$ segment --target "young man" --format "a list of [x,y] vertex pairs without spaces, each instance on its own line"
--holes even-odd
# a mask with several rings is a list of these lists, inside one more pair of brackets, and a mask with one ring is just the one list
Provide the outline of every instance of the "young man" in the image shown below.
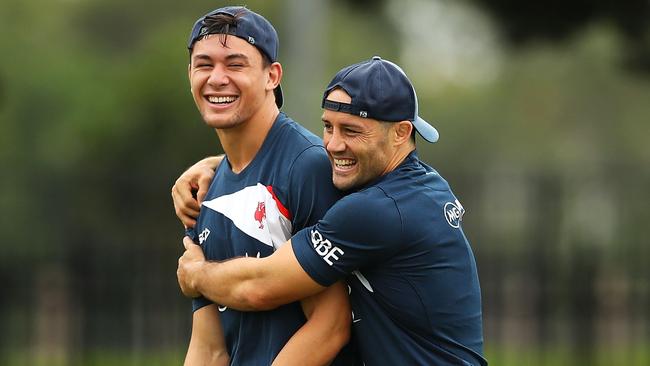
[[[328,159],[319,139],[279,111],[282,101],[281,81],[282,67],[277,61],[278,41],[276,31],[265,18],[243,7],[225,7],[213,11],[200,18],[193,27],[188,44],[190,53],[189,76],[192,96],[206,124],[215,129],[226,155],[215,174],[213,183],[207,192],[195,226],[187,234],[200,246],[208,260],[223,260],[235,257],[267,257],[300,229],[314,224],[339,197],[339,192],[331,185]],[[291,302],[267,311],[251,312],[232,309],[225,304],[198,297],[193,300],[193,321],[192,334],[185,363],[189,365],[219,364],[246,365],[321,365],[330,363],[349,338],[351,316],[346,287],[337,282],[323,292],[297,302]],[[334,364],[349,364],[338,359]]]
[[242,258],[216,263],[205,262],[201,249],[185,238],[186,251],[180,259],[177,274],[181,288],[188,297],[199,294],[234,308],[269,309],[317,293],[338,280],[347,278],[353,312],[353,327],[361,358],[366,365],[484,365],[480,289],[474,256],[461,227],[464,210],[447,183],[436,171],[419,160],[415,148],[414,129],[428,142],[438,141],[438,131],[418,116],[416,93],[403,71],[393,63],[375,57],[370,60],[344,68],[332,79],[323,96],[324,142],[332,165],[334,186],[350,193],[336,203],[316,225],[302,230],[271,256],[263,258]]

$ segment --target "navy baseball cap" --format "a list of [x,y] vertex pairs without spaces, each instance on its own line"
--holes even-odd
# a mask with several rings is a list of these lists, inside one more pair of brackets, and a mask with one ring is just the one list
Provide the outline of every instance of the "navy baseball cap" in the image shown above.
[[[411,121],[418,133],[427,141],[433,143],[439,139],[439,134],[436,129],[418,115],[418,103],[416,93],[410,81],[402,69],[394,63],[382,59],[375,55],[372,59],[343,68],[334,77],[325,90],[322,101],[322,108],[387,122]],[[336,102],[327,100],[327,96],[336,88],[342,88],[351,98],[350,104]]]
[[[206,24],[206,18],[220,14],[226,14],[235,17],[237,21],[235,26],[230,26],[227,30],[228,34],[241,38],[257,48],[264,55],[272,62],[278,62],[279,42],[278,36],[276,31],[269,21],[260,15],[242,6],[231,6],[220,8],[212,11],[202,16],[195,22],[190,35],[187,48],[191,53],[195,42],[208,35],[217,33],[217,31],[211,29]],[[274,90],[276,105],[281,108],[283,102],[283,94],[280,84]]]

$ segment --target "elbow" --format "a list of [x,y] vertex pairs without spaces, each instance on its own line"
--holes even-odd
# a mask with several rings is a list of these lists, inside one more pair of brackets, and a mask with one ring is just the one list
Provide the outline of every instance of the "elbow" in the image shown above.
[[349,342],[351,338],[351,321],[346,323],[338,322],[333,326],[329,328],[325,335],[323,333],[323,340],[318,352],[321,352],[322,357],[323,357],[331,362]]
[[220,350],[211,352],[207,360],[206,359],[207,365],[214,366],[226,366],[230,364],[230,358],[227,352],[223,349]]
[[327,341],[332,343],[333,347],[335,347],[337,352],[342,348],[350,341],[351,335],[351,330],[352,320],[351,316],[345,319],[345,321],[339,321],[331,332],[330,339]]
[[351,311],[347,311],[339,316],[336,320],[332,325],[328,339],[328,343],[331,343],[331,346],[336,355],[344,346],[348,344],[351,338],[352,316]]
[[334,359],[344,346],[348,344],[351,338],[351,333],[352,319],[351,314],[348,316],[338,316],[337,319],[330,319],[320,335],[322,347],[320,348],[320,352],[330,360]]

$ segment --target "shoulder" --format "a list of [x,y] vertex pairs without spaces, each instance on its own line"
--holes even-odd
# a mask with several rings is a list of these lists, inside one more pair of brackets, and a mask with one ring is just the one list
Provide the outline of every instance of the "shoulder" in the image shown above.
[[353,230],[356,228],[372,228],[378,231],[399,229],[401,232],[402,224],[402,216],[394,198],[392,197],[379,186],[371,186],[361,191],[349,194],[334,204],[324,217],[324,221],[335,222],[339,225],[348,227]]
[[448,182],[434,169],[425,165],[421,164],[424,169],[415,169],[402,175],[384,188],[394,197],[399,210],[404,222],[425,222],[429,225],[409,226],[409,235],[416,235],[418,231],[441,234],[450,232],[460,228],[465,210],[458,198],[453,193]]
[[393,198],[379,185],[373,185],[347,195],[338,203],[342,206],[360,206],[362,205],[369,208],[377,208],[380,206],[389,205],[394,202]]
[[314,145],[322,146],[322,139],[283,113],[280,113],[277,119],[276,123],[278,123],[280,128],[280,134],[284,137],[288,137],[294,139],[294,142],[299,144],[304,147]]
[[329,159],[323,146],[317,145],[309,145],[311,146],[306,146],[296,153],[290,167],[292,171],[296,169],[296,167],[301,168],[313,169],[317,168],[321,169],[326,168],[331,173],[331,169]]
[[306,167],[321,166],[324,164],[329,165],[329,161],[321,139],[299,124],[281,112],[276,122],[278,124],[275,138],[274,149],[275,152],[282,155],[283,165],[288,168],[290,172],[294,171],[296,166],[301,168]]

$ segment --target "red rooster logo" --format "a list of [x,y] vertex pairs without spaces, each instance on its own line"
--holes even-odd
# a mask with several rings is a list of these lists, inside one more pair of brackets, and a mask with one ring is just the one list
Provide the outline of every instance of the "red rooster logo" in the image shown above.
[[265,207],[265,203],[263,202],[258,202],[258,205],[256,210],[255,211],[254,215],[254,219],[259,222],[259,228],[262,229],[264,228],[263,220],[266,218]]

